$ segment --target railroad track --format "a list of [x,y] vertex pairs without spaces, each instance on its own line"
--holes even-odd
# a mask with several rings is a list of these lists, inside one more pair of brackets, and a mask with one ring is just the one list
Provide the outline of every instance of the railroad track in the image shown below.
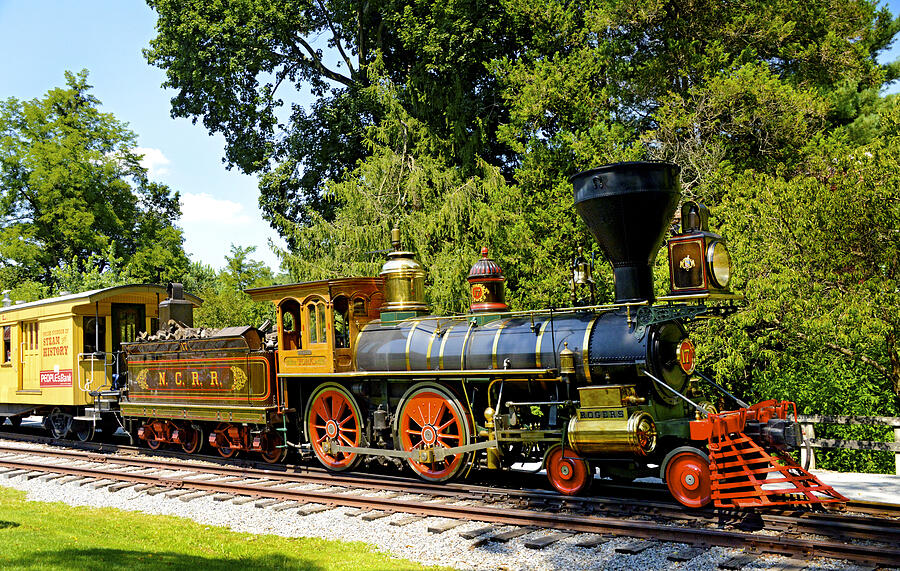
[[[889,566],[900,562],[900,524],[899,520],[809,512],[756,514],[730,513],[669,512],[671,506],[649,502],[638,519],[603,509],[611,500],[601,498],[571,499],[545,493],[505,490],[498,496],[477,487],[439,486],[404,479],[322,473],[312,470],[276,470],[212,464],[180,465],[172,460],[70,450],[24,450],[20,447],[0,446],[0,478],[40,478],[50,481],[79,483],[115,491],[134,487],[150,495],[163,494],[186,501],[211,495],[218,500],[307,513],[338,507],[353,508],[366,519],[378,519],[401,511],[407,524],[425,517],[448,518],[433,531],[444,532],[467,521],[484,522],[472,541],[491,541],[490,530],[504,525],[516,528],[499,534],[508,538],[538,530],[549,530],[548,534],[532,540],[540,548],[576,534],[592,534],[581,542],[587,547],[604,543],[603,536],[620,536],[689,544],[694,550],[714,546],[737,547],[756,552],[795,556],[818,556]],[[852,539],[877,539],[877,544],[860,544]],[[668,522],[647,521],[648,512]],[[754,532],[762,529],[779,533],[773,536]]]
[[[524,506],[551,509],[570,509],[588,512],[617,510],[622,515],[658,515],[676,519],[682,518],[714,521],[722,518],[723,514],[733,519],[743,512],[725,512],[712,508],[697,510],[688,510],[672,500],[664,484],[643,483],[639,486],[601,481],[596,482],[592,496],[570,497],[546,490],[546,477],[528,472],[509,473],[508,486],[497,486],[504,483],[503,474],[490,474],[490,484],[479,484],[477,476],[463,483],[430,484],[414,477],[382,475],[372,482],[375,487],[396,484],[394,488],[446,496],[469,495],[485,501],[511,501]],[[367,487],[368,475],[355,473],[335,474],[313,464],[266,464],[261,461],[241,458],[224,459],[217,455],[189,454],[173,449],[151,450],[147,448],[109,441],[105,442],[81,442],[19,432],[15,433],[0,431],[0,439],[55,446],[99,453],[140,455],[147,458],[164,458],[188,461],[200,461],[243,469],[258,468],[268,473],[282,471],[289,474],[302,474],[307,478],[362,487]],[[887,519],[900,517],[900,505],[876,502],[850,500],[839,514],[867,515]],[[822,519],[829,517],[821,514],[830,512],[801,512],[788,508],[770,508],[766,513],[772,516],[815,517]],[[623,503],[623,496],[627,498],[627,503]]]

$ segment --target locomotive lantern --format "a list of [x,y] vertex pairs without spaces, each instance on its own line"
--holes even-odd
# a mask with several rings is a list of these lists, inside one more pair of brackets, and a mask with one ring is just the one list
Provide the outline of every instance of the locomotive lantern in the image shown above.
[[470,309],[473,313],[480,312],[500,312],[509,310],[505,301],[505,290],[504,286],[505,278],[499,265],[492,259],[488,257],[488,247],[483,247],[481,251],[482,257],[471,267],[467,280],[469,282],[472,299]]
[[704,205],[693,202],[685,202],[681,209],[682,221],[682,233],[668,240],[670,276],[672,295],[680,295],[727,294],[732,271],[730,256],[722,237],[708,230],[708,210]]

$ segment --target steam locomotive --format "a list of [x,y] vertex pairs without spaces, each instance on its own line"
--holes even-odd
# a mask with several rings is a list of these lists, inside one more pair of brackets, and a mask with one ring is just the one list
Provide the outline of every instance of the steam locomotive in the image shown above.
[[[671,294],[655,299],[651,268],[680,200],[679,167],[668,163],[637,162],[608,165],[572,176],[575,207],[614,269],[615,302],[607,305],[578,304],[564,309],[513,311],[505,303],[503,271],[484,249],[468,275],[471,294],[470,312],[454,316],[430,316],[424,293],[424,271],[411,252],[402,250],[397,229],[392,234],[393,249],[378,278],[349,278],[249,289],[250,298],[275,304],[277,320],[271,333],[251,327],[229,328],[205,335],[191,335],[193,304],[174,287],[158,308],[159,323],[182,323],[187,329],[120,343],[127,363],[127,386],[113,391],[120,416],[133,434],[152,448],[176,444],[192,454],[207,444],[225,457],[255,452],[268,462],[280,462],[290,449],[309,453],[330,471],[351,470],[364,462],[406,466],[422,479],[438,482],[461,477],[474,468],[499,471],[530,464],[544,468],[551,485],[562,494],[584,493],[598,475],[620,479],[660,476],[676,500],[689,507],[733,507],[840,502],[845,499],[801,467],[788,454],[801,444],[794,403],[769,401],[748,406],[696,369],[694,346],[684,326],[693,319],[729,314],[740,297],[728,291],[732,265],[723,238],[709,231],[707,208],[687,201],[681,208],[681,232],[667,241]],[[589,264],[580,256],[573,265],[571,288],[590,287]],[[733,404],[733,410],[719,412],[703,394],[715,394]],[[81,420],[110,414],[96,406],[77,411]],[[109,402],[110,389],[92,391]]]

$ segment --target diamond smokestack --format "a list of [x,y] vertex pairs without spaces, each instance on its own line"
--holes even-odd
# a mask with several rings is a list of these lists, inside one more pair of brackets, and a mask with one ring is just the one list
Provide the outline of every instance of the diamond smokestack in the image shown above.
[[674,164],[661,162],[627,162],[607,165],[577,174],[570,178],[574,188],[575,207],[595,238],[614,269],[616,303],[654,300],[652,266],[680,197],[680,167]]

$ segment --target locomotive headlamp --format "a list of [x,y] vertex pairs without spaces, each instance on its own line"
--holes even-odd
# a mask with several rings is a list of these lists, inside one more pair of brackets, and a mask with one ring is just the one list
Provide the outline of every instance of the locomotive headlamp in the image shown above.
[[731,260],[730,255],[724,243],[720,241],[714,241],[708,246],[707,253],[707,261],[709,265],[710,275],[713,283],[718,287],[722,289],[727,288],[731,277]]
[[721,299],[734,297],[728,290],[732,274],[731,257],[721,236],[708,231],[708,211],[705,206],[692,202],[686,202],[681,208],[682,232],[668,240],[670,279],[672,295],[690,297],[713,297]]

